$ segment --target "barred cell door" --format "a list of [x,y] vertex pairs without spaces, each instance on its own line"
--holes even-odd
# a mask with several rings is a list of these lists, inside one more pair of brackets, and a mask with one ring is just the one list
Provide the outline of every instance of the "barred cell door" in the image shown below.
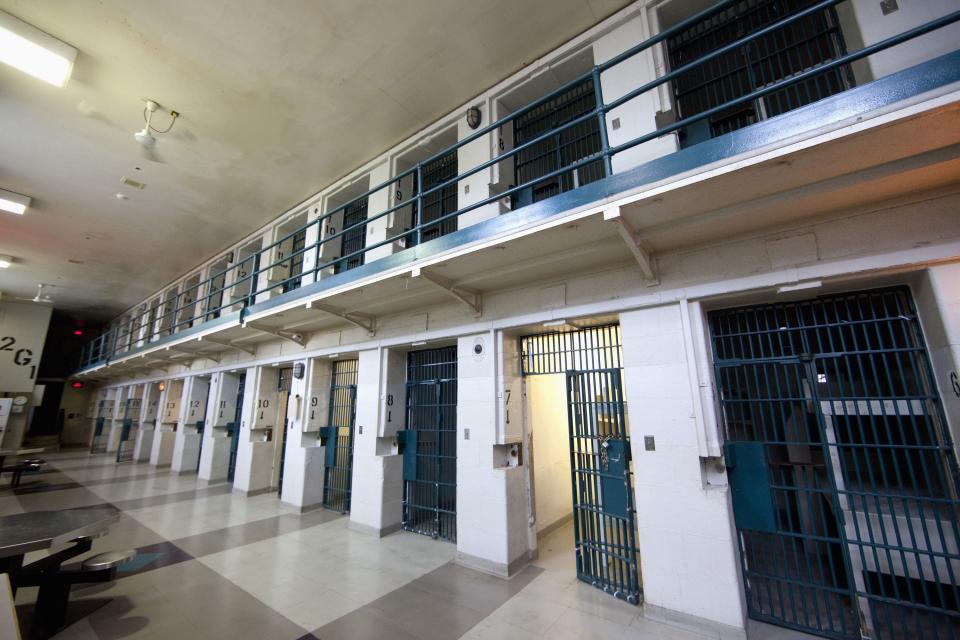
[[230,441],[230,445],[228,464],[227,478],[229,482],[233,482],[235,474],[237,456],[240,433],[239,427],[241,418],[245,387],[246,374],[244,373],[239,376],[239,380],[234,420],[226,425],[227,436]]
[[404,491],[402,525],[406,530],[456,542],[456,490],[457,366],[456,346],[410,352],[407,362],[406,405],[406,429],[400,437],[404,447]]
[[622,382],[619,368],[587,371],[568,371],[566,375],[573,501],[573,518],[578,578],[633,604],[639,603],[641,592],[637,562],[635,513],[633,497],[630,446],[626,426]]
[[352,470],[358,365],[358,360],[346,360],[333,362],[329,404],[329,414],[327,432],[327,444],[325,452],[325,475],[323,497],[323,505],[327,508],[345,513],[350,510],[352,482]]
[[752,618],[831,638],[944,639],[960,637],[960,539],[957,464],[912,298],[907,288],[892,288],[713,312],[710,317],[716,373],[726,439],[725,447],[748,609]]

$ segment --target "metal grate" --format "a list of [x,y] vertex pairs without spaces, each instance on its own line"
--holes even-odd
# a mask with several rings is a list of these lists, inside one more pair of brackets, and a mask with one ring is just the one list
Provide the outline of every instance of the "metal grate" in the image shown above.
[[456,541],[457,387],[457,353],[456,346],[409,352],[407,359],[406,405],[406,428],[415,438],[415,478],[406,478],[403,505],[403,527],[407,530],[451,541]]
[[137,397],[126,400],[120,436],[116,456],[116,463],[132,461],[133,457],[133,449],[134,443],[131,439],[131,435],[134,433],[133,424],[133,414],[139,413],[140,401]]
[[[364,264],[364,254],[350,255],[356,252],[362,251],[365,246],[366,230],[366,225],[360,224],[367,219],[368,203],[368,198],[365,197],[354,201],[345,206],[343,216],[343,231],[340,256],[351,256],[334,263],[334,272],[338,273],[352,269]],[[360,225],[351,229],[352,225]]]
[[335,437],[328,437],[327,447],[334,447],[334,452],[327,457],[334,464],[326,466],[323,496],[324,507],[345,513],[350,510],[352,482],[352,469],[358,371],[358,360],[341,360],[333,363],[329,402],[329,414],[328,425],[336,429]]
[[306,243],[306,230],[304,229],[293,235],[290,251],[291,258],[283,263],[285,267],[288,267],[289,277],[282,284],[282,291],[286,292],[294,290],[301,286],[304,257],[304,250]]
[[718,311],[710,314],[716,373],[726,439],[726,451],[749,612],[752,618],[828,637],[859,639],[945,639],[959,637],[960,515],[957,465],[915,309],[908,288],[894,288],[823,297],[813,300]]
[[620,369],[567,372],[567,391],[573,502],[573,519],[576,548],[577,575],[579,579],[633,604],[639,604],[641,593],[638,564],[630,447]]
[[[428,223],[458,210],[458,183],[454,182],[422,197],[422,216],[417,216],[417,201],[413,200],[414,214],[414,226],[427,225],[421,229],[419,238],[414,234],[410,234],[408,246],[421,242],[425,242],[457,230],[457,220],[452,217],[433,225]],[[421,191],[425,191],[454,177],[458,174],[457,150],[421,166],[422,186]]]
[[521,337],[521,362],[523,375],[535,375],[565,373],[570,370],[618,369],[622,367],[621,360],[621,336],[619,324],[551,332]]
[[[677,77],[671,84],[679,118],[687,118],[823,64],[847,53],[835,8],[830,7],[812,14],[727,52]],[[814,4],[820,0],[744,0],[695,24],[668,39],[667,46],[670,65],[674,70]],[[815,76],[752,102],[742,103],[684,128],[680,134],[682,146],[689,146],[846,90],[855,84],[848,65]]]
[[[601,152],[602,148],[598,120],[591,118],[585,121],[558,131],[553,135],[517,153],[515,159],[515,185],[524,185],[561,168]],[[551,130],[559,128],[595,109],[597,101],[592,78],[586,80],[553,98],[519,114],[513,120],[514,145],[518,146]],[[604,177],[604,166],[602,158],[581,167],[536,183],[514,195],[511,203],[516,208],[545,199]]]
[[[286,451],[288,435],[288,414],[287,416],[288,405],[286,401],[281,400],[282,412],[282,416],[275,427],[282,430],[282,438],[279,465],[277,491],[278,495],[282,495],[282,491],[284,475]],[[287,367],[279,370],[278,377],[278,392],[284,392],[288,395],[291,390],[293,375],[293,367]]]
[[228,465],[228,481],[233,482],[235,473],[240,433],[239,427],[241,420],[246,378],[246,373],[240,373],[239,378],[238,389],[235,408],[234,420],[226,425],[227,435],[230,440],[230,449]]

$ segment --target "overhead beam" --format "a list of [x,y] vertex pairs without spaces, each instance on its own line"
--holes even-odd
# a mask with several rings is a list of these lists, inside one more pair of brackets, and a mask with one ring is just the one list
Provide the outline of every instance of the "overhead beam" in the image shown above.
[[644,246],[640,235],[633,226],[622,214],[621,207],[613,206],[604,210],[603,214],[604,220],[612,224],[623,240],[643,272],[646,286],[659,285],[659,280],[655,258]]
[[247,322],[243,325],[245,328],[249,328],[279,337],[293,342],[301,346],[306,346],[306,336],[302,333],[288,331],[265,326],[260,324]]
[[235,349],[246,353],[250,355],[256,355],[256,350],[255,346],[247,346],[234,341],[214,339],[208,336],[197,337],[197,341],[203,341]]
[[351,324],[366,330],[369,336],[375,335],[376,331],[376,321],[375,317],[361,313],[347,312],[340,310],[320,302],[313,301],[306,304],[306,309],[314,309],[340,318]]
[[469,307],[479,316],[482,312],[482,296],[479,291],[471,288],[455,284],[451,280],[417,267],[412,270],[410,274],[412,278],[418,278],[433,285],[434,286],[443,290],[455,299]]

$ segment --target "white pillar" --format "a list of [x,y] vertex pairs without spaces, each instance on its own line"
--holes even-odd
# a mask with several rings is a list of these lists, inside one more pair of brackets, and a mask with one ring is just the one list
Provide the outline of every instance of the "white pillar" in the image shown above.
[[[745,615],[733,521],[727,486],[707,485],[700,451],[693,398],[700,390],[692,387],[689,368],[697,365],[687,360],[683,324],[678,303],[621,314],[624,366],[624,383],[632,450],[640,556],[646,613],[690,616],[742,630]],[[653,437],[655,450],[646,451],[644,437]],[[692,340],[704,341],[702,334]]]
[[510,463],[509,450],[519,441],[512,427],[505,424],[506,415],[502,361],[504,357],[516,358],[516,353],[502,354],[502,338],[493,332],[460,337],[457,346],[457,559],[458,563],[490,574],[507,577],[529,562],[531,556],[528,541],[528,514],[525,486],[526,468]]
[[403,487],[402,472],[403,461],[395,445],[395,433],[405,425],[404,395],[405,383],[405,352],[391,349],[378,349],[359,352],[356,425],[355,429],[350,528],[379,536],[387,535],[401,528]]
[[150,457],[150,464],[156,466],[166,466],[171,465],[176,428],[180,413],[183,385],[183,380],[168,380],[160,398],[160,415],[158,427],[154,435]]
[[328,358],[318,358],[304,361],[305,371],[304,379],[293,379],[288,413],[288,432],[286,442],[283,485],[281,500],[303,511],[311,509],[322,503],[324,487],[326,447],[322,445],[318,436],[320,428],[328,426],[328,411],[332,364]]
[[184,381],[180,415],[178,419],[178,426],[175,436],[171,468],[173,472],[181,474],[197,473],[203,427],[206,417],[206,410],[210,384],[209,377],[192,376]]
[[158,413],[160,392],[157,387],[157,383],[144,383],[143,400],[141,404],[141,408],[133,457],[136,462],[149,460],[156,428],[156,422]]
[[956,455],[960,456],[960,262],[929,266],[915,291],[915,298],[934,373],[946,416]]
[[234,489],[249,495],[264,493],[271,489],[273,468],[276,448],[275,439],[282,438],[282,424],[278,424],[279,419],[277,401],[278,369],[268,367],[256,367],[247,370],[246,389],[244,396],[240,427],[237,436],[239,440],[234,479]]

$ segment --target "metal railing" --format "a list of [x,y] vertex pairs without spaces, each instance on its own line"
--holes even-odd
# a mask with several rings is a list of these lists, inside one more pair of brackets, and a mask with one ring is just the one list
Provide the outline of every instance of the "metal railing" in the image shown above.
[[[960,21],[959,10],[852,52],[844,51],[823,62],[745,92],[739,96],[664,125],[655,130],[611,146],[606,125],[607,114],[723,56],[766,37],[782,37],[786,29],[797,27],[802,21],[850,0],[824,0],[807,4],[765,25],[753,30],[611,100],[603,99],[601,75],[708,19],[733,12],[746,0],[722,0],[601,64],[521,108],[482,127],[462,139],[314,219],[174,296],[110,329],[84,347],[79,368],[86,369],[154,341],[233,312],[239,312],[279,294],[352,268],[352,262],[364,263],[425,242],[423,231],[441,229],[441,225],[483,207],[510,200],[512,208],[523,191],[554,179],[562,189],[562,179],[593,163],[602,163],[602,178],[612,175],[612,158],[640,145],[677,132],[741,106],[751,104],[791,87],[797,87],[835,71],[848,69],[852,63]],[[524,152],[534,152],[538,145],[559,144],[564,133],[592,120],[599,125],[599,147],[521,183],[512,185],[450,212],[421,221],[425,199],[483,171],[498,167],[502,172]],[[494,144],[497,132],[525,113],[543,105],[585,82],[591,82],[595,97],[594,107],[510,148]],[[423,167],[483,138],[499,149],[492,157],[424,188]],[[340,224],[349,210],[378,198],[386,207],[354,224]],[[361,236],[365,240],[359,249],[343,251],[344,240]],[[286,251],[298,233],[306,237],[302,248]],[[400,197],[400,185],[411,181],[413,187],[407,198]],[[737,13],[730,20],[742,19]]]

